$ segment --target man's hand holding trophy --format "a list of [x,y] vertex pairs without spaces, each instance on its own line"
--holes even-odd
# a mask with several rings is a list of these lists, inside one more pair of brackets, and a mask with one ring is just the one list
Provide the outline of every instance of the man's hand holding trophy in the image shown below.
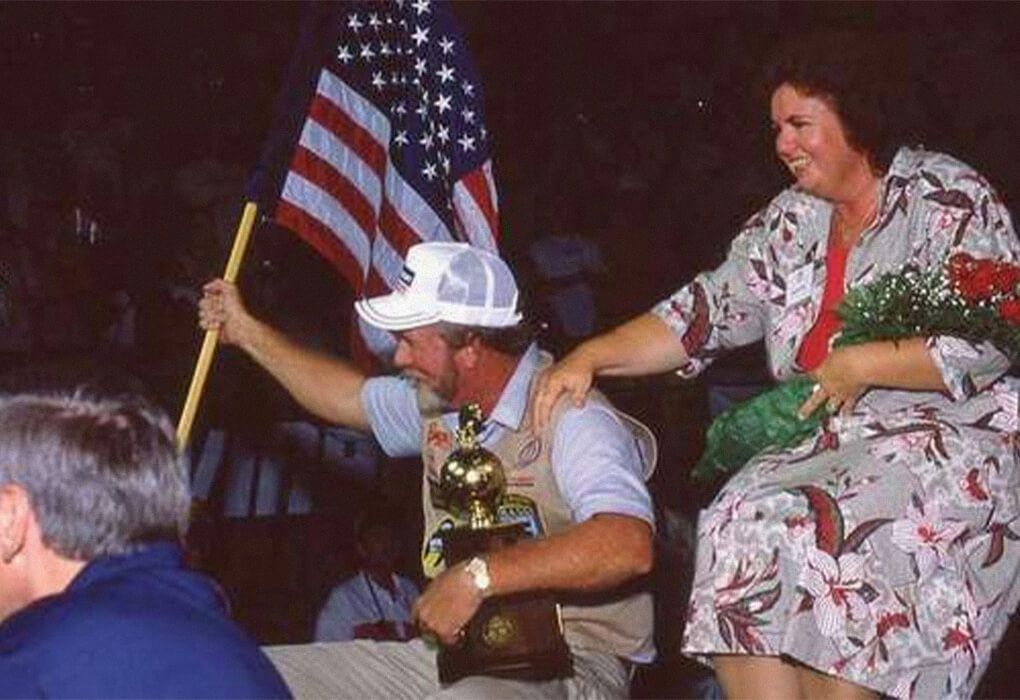
[[478,444],[483,418],[476,403],[461,408],[456,447],[439,471],[439,496],[445,507],[458,521],[458,526],[446,533],[443,544],[448,570],[436,577],[416,604],[416,616],[425,633],[433,635],[441,643],[438,659],[440,681],[447,683],[469,675],[490,675],[539,680],[571,674],[570,653],[563,637],[559,609],[551,593],[542,592],[508,595],[492,595],[486,553],[511,545],[528,536],[522,523],[499,523],[499,506],[506,490],[506,476],[498,457]]

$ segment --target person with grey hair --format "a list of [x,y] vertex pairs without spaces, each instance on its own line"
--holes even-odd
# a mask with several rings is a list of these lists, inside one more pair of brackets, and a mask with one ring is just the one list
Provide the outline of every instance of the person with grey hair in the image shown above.
[[[654,463],[654,442],[647,430],[613,409],[604,397],[594,396],[583,408],[564,403],[552,424],[538,432],[527,419],[535,379],[551,364],[551,357],[540,351],[517,309],[518,290],[511,270],[497,255],[463,243],[431,242],[410,246],[395,292],[358,301],[355,308],[363,321],[396,335],[394,363],[403,376],[367,377],[341,359],[300,347],[247,312],[234,286],[219,280],[208,283],[200,308],[201,326],[220,329],[220,339],[240,347],[279,380],[305,408],[323,419],[372,432],[388,456],[422,456],[424,529],[421,562],[428,584],[412,610],[423,637],[451,646],[488,596],[551,590],[562,605],[563,631],[572,656],[572,675],[541,681],[470,675],[444,685],[438,681],[436,649],[421,638],[403,642],[361,640],[268,649],[296,696],[339,697],[626,697],[629,666],[653,658],[651,596],[638,585],[652,565],[653,508],[644,480]],[[486,419],[478,437],[481,445],[498,456],[506,470],[513,519],[538,536],[454,564],[445,560],[442,533],[457,520],[435,496],[441,466],[454,448],[459,408],[476,402]]]
[[183,568],[181,543],[187,528],[190,498],[187,468],[176,449],[173,429],[164,413],[140,397],[108,395],[80,390],[30,392],[0,397],[0,697],[176,697],[290,697],[284,683],[261,651],[226,615],[219,591],[206,577]]

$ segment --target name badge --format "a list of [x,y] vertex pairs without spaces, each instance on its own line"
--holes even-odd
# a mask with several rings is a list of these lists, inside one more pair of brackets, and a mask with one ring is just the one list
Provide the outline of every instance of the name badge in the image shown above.
[[810,299],[813,290],[814,264],[812,261],[798,268],[787,277],[786,300],[786,306],[796,306]]

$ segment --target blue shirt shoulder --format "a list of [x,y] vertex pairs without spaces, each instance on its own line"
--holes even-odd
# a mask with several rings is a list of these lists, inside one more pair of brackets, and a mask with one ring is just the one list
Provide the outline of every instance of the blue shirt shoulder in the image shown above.
[[270,661],[244,632],[226,616],[220,596],[212,582],[204,576],[184,568],[178,546],[161,542],[125,556],[103,558],[89,564],[63,593],[37,601],[0,625],[0,697],[228,697],[269,698],[290,697],[289,692]]

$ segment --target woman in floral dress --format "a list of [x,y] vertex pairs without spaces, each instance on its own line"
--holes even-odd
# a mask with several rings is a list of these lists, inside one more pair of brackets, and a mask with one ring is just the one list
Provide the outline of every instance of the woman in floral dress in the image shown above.
[[828,36],[824,42],[808,40],[773,65],[769,78],[776,153],[796,181],[746,222],[721,266],[698,277],[643,315],[578,347],[546,376],[536,415],[540,424],[558,394],[567,392],[581,402],[595,375],[637,375],[674,369],[693,378],[722,351],[764,339],[770,370],[779,381],[808,372],[818,385],[802,412],[824,404],[829,414],[818,433],[795,448],[765,450],[734,476],[700,517],[695,578],[684,651],[714,665],[728,697],[942,697],[971,695],[1020,595],[1020,476],[1017,447],[1019,382],[1005,374],[1010,362],[994,346],[941,335],[829,349],[838,324],[834,311],[844,291],[908,264],[938,270],[953,253],[1016,263],[1020,248],[1007,210],[986,181],[968,166],[946,155],[901,146],[884,117],[890,115],[876,93],[882,66],[862,47]]

